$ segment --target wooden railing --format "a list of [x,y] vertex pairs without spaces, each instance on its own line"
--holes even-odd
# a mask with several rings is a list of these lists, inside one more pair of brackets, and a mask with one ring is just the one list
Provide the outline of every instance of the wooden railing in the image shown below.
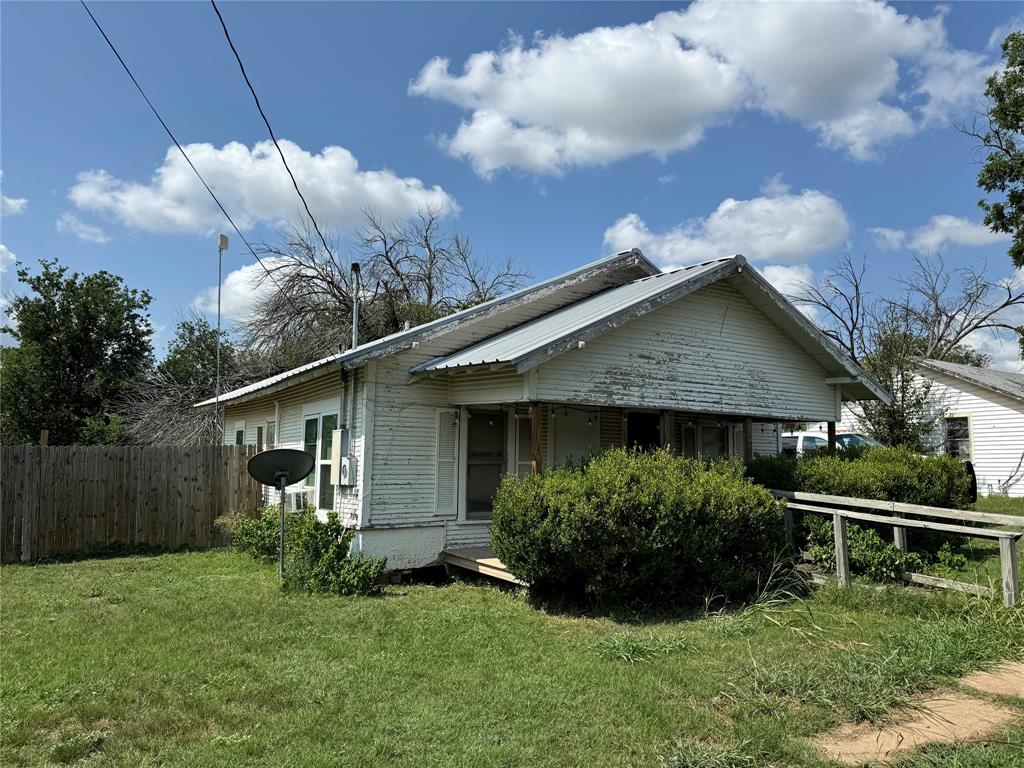
[[[793,545],[792,510],[832,517],[835,543],[837,579],[840,585],[849,585],[851,578],[847,529],[847,520],[892,526],[894,543],[901,549],[907,551],[907,529],[920,529],[999,541],[1002,589],[1005,605],[1014,606],[1020,597],[1016,546],[1024,534],[1024,519],[1019,517],[858,498],[773,490],[773,495],[787,501],[786,520],[787,533]],[[971,584],[911,573],[903,576],[910,582],[985,594],[987,589]],[[1016,531],[981,526],[1017,526]],[[970,526],[961,523],[975,523]]]

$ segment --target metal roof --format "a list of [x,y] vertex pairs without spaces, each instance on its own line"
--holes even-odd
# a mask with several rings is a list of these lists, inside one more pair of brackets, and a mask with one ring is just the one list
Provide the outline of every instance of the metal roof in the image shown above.
[[[637,248],[604,257],[562,274],[424,324],[388,335],[351,349],[312,362],[222,394],[219,399],[221,403],[236,400],[266,389],[321,367],[332,364],[357,367],[365,362],[392,354],[406,348],[421,338],[442,333],[447,329],[471,318],[499,309],[504,305],[521,300],[528,301],[533,294],[571,282],[589,272],[610,270],[628,264],[652,275],[661,274],[659,269]],[[204,407],[217,403],[217,398],[209,398],[197,403],[192,407]]]
[[1024,374],[1014,373],[979,367],[934,360],[921,360],[920,366],[991,390],[1018,400],[1024,400]]
[[426,373],[465,367],[503,363],[518,364],[537,351],[571,337],[576,338],[583,332],[637,306],[666,295],[715,271],[735,273],[746,263],[742,256],[734,256],[693,265],[643,278],[617,288],[610,289],[452,354],[433,359],[411,369],[411,373]]

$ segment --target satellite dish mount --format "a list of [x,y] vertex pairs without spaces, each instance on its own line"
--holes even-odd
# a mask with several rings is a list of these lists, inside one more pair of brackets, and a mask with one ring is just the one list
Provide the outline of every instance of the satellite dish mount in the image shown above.
[[315,461],[314,457],[306,452],[294,449],[275,449],[258,453],[249,459],[247,466],[249,474],[261,484],[274,487],[279,491],[280,501],[279,564],[279,576],[283,583],[285,573],[284,557],[285,535],[285,492],[287,486],[295,483],[308,476],[313,469]]

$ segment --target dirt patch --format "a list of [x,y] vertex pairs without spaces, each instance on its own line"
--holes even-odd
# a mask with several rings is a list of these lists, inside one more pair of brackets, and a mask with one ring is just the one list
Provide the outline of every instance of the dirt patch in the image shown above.
[[881,728],[867,724],[842,726],[814,740],[814,745],[829,757],[847,765],[860,765],[874,761],[885,761],[903,752],[928,743],[956,743],[983,739],[1017,718],[1017,713],[993,703],[950,691],[941,693],[918,703],[922,710],[909,713],[902,722]]
[[963,678],[961,682],[965,685],[986,694],[1018,697],[1024,699],[1024,663],[1016,662],[1006,662],[995,667],[990,670],[977,672]]

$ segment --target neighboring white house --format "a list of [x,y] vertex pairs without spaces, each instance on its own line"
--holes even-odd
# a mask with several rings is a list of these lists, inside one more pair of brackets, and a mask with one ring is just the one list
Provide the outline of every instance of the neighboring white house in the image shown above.
[[[1024,498],[1024,374],[932,360],[923,360],[917,365],[915,382],[927,383],[929,401],[938,420],[930,442],[930,450],[971,461],[977,477],[979,493],[983,495],[1002,494]],[[837,427],[840,432],[861,432],[854,403],[843,407],[842,417]],[[815,427],[824,430],[824,424]]]
[[927,395],[941,415],[936,440],[944,453],[972,461],[977,476],[979,493],[1024,497],[1024,375],[971,366],[938,361],[927,360],[920,363],[917,373],[932,382]]
[[489,545],[491,500],[501,475],[534,471],[613,445],[670,446],[680,454],[706,457],[777,452],[779,421],[837,421],[844,400],[888,399],[888,394],[836,347],[738,255],[663,273],[636,250],[620,253],[492,301],[334,355],[222,395],[227,442],[302,448],[317,458],[308,480],[288,489],[294,503],[338,511],[355,530],[354,549],[387,558],[392,570],[436,563],[446,550]]

